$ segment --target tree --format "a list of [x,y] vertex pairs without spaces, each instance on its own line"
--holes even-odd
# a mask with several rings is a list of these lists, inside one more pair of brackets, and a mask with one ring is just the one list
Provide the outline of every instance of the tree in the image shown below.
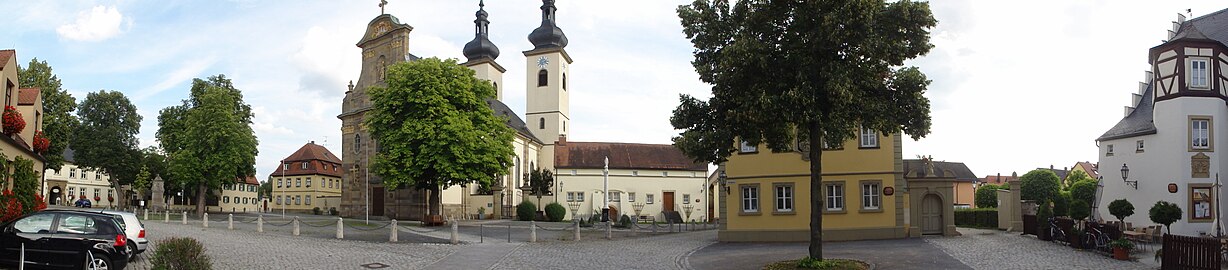
[[1082,181],[1095,180],[1088,176],[1086,172],[1077,170],[1075,170],[1064,179],[1063,183],[1063,188],[1068,190],[1073,188],[1073,185]]
[[1052,171],[1045,169],[1037,169],[1027,173],[1020,178],[1021,184],[1021,199],[1039,201],[1043,200],[1048,201],[1054,201],[1058,195],[1060,189],[1058,177]]
[[1068,216],[1070,207],[1072,200],[1070,193],[1066,191],[1059,191],[1058,196],[1053,198],[1053,212],[1054,216]]
[[262,200],[265,198],[271,198],[272,192],[272,183],[269,181],[263,181],[258,188],[258,197]]
[[1128,200],[1124,199],[1119,199],[1111,202],[1108,206],[1111,215],[1117,217],[1120,221],[1124,223],[1124,218],[1133,215],[1135,208]]
[[1088,178],[1071,184],[1070,193],[1074,201],[1081,201],[1089,205],[1093,205],[1095,200],[1095,194],[1097,186],[1097,180]]
[[495,90],[489,81],[477,79],[474,71],[459,65],[455,59],[441,60],[436,57],[391,66],[387,72],[386,87],[373,87],[368,90],[373,105],[364,123],[380,146],[371,168],[381,176],[386,187],[409,187],[430,191],[428,215],[438,215],[441,207],[440,187],[473,183],[488,184],[494,181],[496,175],[506,174],[511,165],[513,132],[505,123],[506,118],[495,115],[486,101],[495,97]]
[[168,173],[186,188],[194,188],[197,215],[202,215],[205,211],[206,198],[211,195],[210,191],[220,189],[222,184],[231,183],[255,173],[254,165],[258,141],[252,129],[252,116],[251,107],[243,101],[242,92],[234,87],[231,81],[223,75],[216,75],[204,80],[198,78],[193,80],[189,97],[179,105],[166,108],[160,111],[157,136],[167,155]]
[[41,97],[43,101],[43,122],[42,129],[44,136],[50,140],[50,148],[42,155],[46,159],[45,168],[59,170],[63,163],[63,152],[69,146],[72,136],[72,132],[80,125],[80,121],[73,113],[77,108],[77,101],[72,95],[62,88],[61,81],[53,72],[48,62],[33,58],[25,68],[18,66],[19,84],[24,87],[35,87],[40,88]]
[[1151,221],[1164,225],[1169,233],[1171,233],[1171,224],[1182,219],[1182,211],[1178,205],[1163,201],[1159,201],[1149,210],[1149,217]]
[[151,184],[151,175],[147,167],[142,166],[135,179],[133,182],[132,186],[140,198],[144,199],[144,195],[148,190]]
[[524,177],[529,180],[529,183],[531,194],[536,196],[538,199],[537,205],[540,212],[541,202],[541,198],[543,195],[548,196],[553,195],[552,190],[554,182],[554,177],[551,171],[540,168],[536,168],[528,173],[526,173]]
[[[684,131],[673,139],[675,146],[698,161],[723,163],[734,150],[739,139],[756,145],[764,141],[772,151],[795,150],[795,138],[805,146],[801,150],[809,155],[811,176],[809,194],[822,194],[822,141],[842,142],[852,138],[858,129],[865,128],[883,134],[906,133],[916,140],[927,135],[930,127],[929,102],[923,94],[930,82],[916,67],[902,67],[905,61],[926,54],[931,49],[929,30],[937,24],[926,4],[906,0],[887,3],[881,0],[853,1],[816,0],[812,1],[783,0],[751,1],[705,0],[696,0],[692,4],[680,6],[677,11],[687,37],[695,47],[693,64],[702,81],[712,85],[712,98],[705,101],[686,95],[681,96],[681,104],[674,110],[671,125]],[[809,257],[822,260],[822,196],[811,196]]]
[[995,208],[998,206],[997,197],[997,190],[1003,189],[1003,187],[999,185],[991,184],[984,184],[977,188],[974,194],[974,202],[977,208]]
[[1069,215],[1073,220],[1082,220],[1086,218],[1090,215],[1090,205],[1083,201],[1075,200],[1070,204]]
[[[142,159],[137,147],[137,138],[142,118],[138,113],[136,108],[122,92],[101,90],[90,94],[81,102],[78,113],[81,123],[74,131],[71,142],[75,151],[74,156],[75,164],[86,169],[109,175],[111,187],[122,194],[121,186],[132,183],[139,171]],[[127,205],[125,196],[119,196],[118,205]]]
[[161,177],[163,181],[163,195],[171,195],[180,189],[172,188],[177,186],[169,176],[167,169],[167,158],[160,148],[156,146],[149,146],[140,150],[143,157],[142,165],[148,173],[144,178],[138,177],[137,181],[146,181],[144,185],[147,190],[141,194],[150,192],[148,189],[157,177]]

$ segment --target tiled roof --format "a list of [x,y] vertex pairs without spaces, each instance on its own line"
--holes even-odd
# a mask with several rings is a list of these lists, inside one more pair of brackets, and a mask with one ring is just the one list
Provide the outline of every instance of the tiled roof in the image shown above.
[[504,103],[496,99],[487,99],[488,104],[496,116],[506,117],[506,124],[522,136],[540,144],[544,144],[543,141],[533,135],[528,128],[525,122],[513,111]]
[[1182,39],[1210,39],[1228,45],[1228,13],[1228,9],[1224,9],[1189,20],[1183,23],[1177,34],[1174,36],[1173,40]]
[[0,70],[3,70],[4,67],[10,59],[14,58],[15,54],[15,50],[9,49],[7,50],[0,50]]
[[925,160],[919,159],[908,159],[903,160],[904,176],[910,178],[953,178],[958,181],[972,182],[979,180],[963,162],[956,162],[933,161],[933,174],[931,175],[929,169],[925,164]]
[[1062,169],[1048,168],[1037,168],[1037,170],[1049,170],[1053,172],[1060,180],[1064,180],[1069,174],[1069,170]]
[[40,94],[40,88],[21,88],[19,90],[18,105],[34,105],[36,101]]
[[[270,174],[270,177],[286,175],[310,175],[317,174],[341,177],[341,160],[339,159],[326,148],[317,144],[313,141],[306,144],[285,159],[282,160],[282,164],[289,164],[289,169],[283,172],[284,165],[279,165],[274,172]],[[304,170],[301,162],[307,162],[308,164]]]
[[990,175],[980,179],[981,183],[990,183],[997,184],[1008,183],[1006,182],[1017,180],[1017,177],[1011,176],[1002,176]]
[[567,142],[565,137],[560,137],[556,145],[555,156],[555,168],[604,168],[604,157],[609,157],[609,169],[642,169],[675,170],[706,171],[708,164],[696,162],[672,145],[598,142]]
[[1122,119],[1115,125],[1095,140],[1102,141],[1154,134],[1158,131],[1154,124],[1153,113],[1154,107],[1153,100],[1154,82],[1149,82],[1137,107],[1128,115]]
[[1090,162],[1078,162],[1077,161],[1076,166],[1084,168],[1082,169],[1087,172],[1090,178],[1094,179],[1098,179],[1099,175],[1097,170],[1096,165]]
[[254,175],[252,176],[248,176],[242,179],[236,179],[241,181],[236,181],[238,182],[242,182],[246,184],[254,185],[258,185],[260,184],[256,177]]

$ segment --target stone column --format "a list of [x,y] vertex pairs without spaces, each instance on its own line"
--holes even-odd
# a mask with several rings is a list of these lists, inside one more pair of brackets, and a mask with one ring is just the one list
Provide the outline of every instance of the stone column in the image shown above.
[[264,223],[263,219],[263,215],[259,215],[258,217],[257,224],[257,232],[263,232],[263,223]]
[[297,217],[293,217],[295,218],[292,221],[293,226],[292,227],[292,233],[295,237],[296,236],[300,235],[300,231],[299,222]]
[[458,244],[459,242],[458,224],[455,220],[451,220],[451,243],[454,245]]
[[535,221],[530,221],[530,242],[535,242],[537,241],[537,237],[536,226]]
[[1021,181],[1015,176],[1012,181],[1008,181],[1011,192],[1010,198],[1009,198],[1003,202],[1011,204],[1010,223],[1010,227],[1007,231],[1014,232],[1022,232],[1024,227],[1023,222],[1022,215],[1021,186]]
[[581,239],[580,234],[580,227],[579,222],[573,222],[574,228],[574,239],[575,241],[579,241]]
[[202,217],[202,221],[203,227],[207,228],[209,227],[209,223],[208,214],[206,213],[204,213]]
[[186,211],[183,211],[181,216],[183,225],[187,225]]
[[343,218],[338,218],[337,224],[336,237],[338,239],[344,239],[344,229]]
[[229,230],[233,230],[234,228],[233,218],[233,214],[228,214],[228,228]]
[[390,231],[389,242],[398,242],[398,228],[397,221],[396,219],[392,219],[390,225]]

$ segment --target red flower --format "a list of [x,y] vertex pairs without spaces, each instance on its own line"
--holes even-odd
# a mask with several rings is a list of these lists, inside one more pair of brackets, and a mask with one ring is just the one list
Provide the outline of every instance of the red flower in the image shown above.
[[23,210],[22,205],[15,194],[10,190],[6,189],[2,192],[0,192],[0,213],[0,222],[8,222],[14,220],[23,214]]
[[47,206],[46,202],[42,196],[36,193],[35,198],[36,202],[35,203],[34,211],[41,211],[47,208]]
[[94,199],[95,202],[97,202],[101,201],[101,198],[99,196],[95,196]]
[[36,152],[40,153],[44,153],[49,149],[50,143],[49,139],[45,137],[44,133],[41,131],[37,131],[34,138],[33,143],[33,147]]
[[115,199],[111,196],[108,196],[108,200],[109,202],[113,202],[114,200]]
[[19,112],[12,106],[5,106],[5,109],[3,113],[3,133],[7,135],[18,133],[22,131],[26,125],[25,121],[20,112]]

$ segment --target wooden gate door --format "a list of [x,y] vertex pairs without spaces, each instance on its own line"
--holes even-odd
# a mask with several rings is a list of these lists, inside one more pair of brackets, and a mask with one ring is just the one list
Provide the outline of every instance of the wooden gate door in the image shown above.
[[370,215],[375,216],[383,216],[385,203],[384,202],[385,195],[385,191],[383,187],[372,188],[371,195],[371,210]]
[[940,198],[935,195],[932,194],[924,196],[922,204],[922,234],[942,234],[943,221],[942,212],[942,203]]
[[663,195],[663,211],[666,212],[671,212],[675,211],[674,206],[674,192],[664,192]]

